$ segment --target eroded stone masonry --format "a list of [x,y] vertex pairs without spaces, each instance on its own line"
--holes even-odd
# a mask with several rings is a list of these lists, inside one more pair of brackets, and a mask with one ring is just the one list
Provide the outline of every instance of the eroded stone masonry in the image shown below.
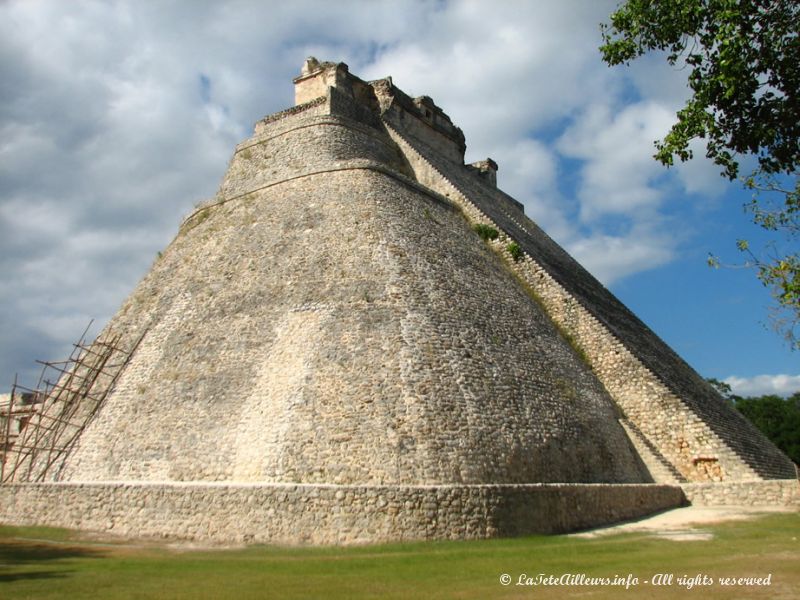
[[[388,79],[365,83],[345,66],[308,59],[295,83],[297,106],[258,121],[253,136],[238,146],[218,192],[184,220],[176,237],[101,334],[132,349],[122,369],[66,450],[48,461],[37,451],[25,456],[0,488],[0,519],[6,523],[42,524],[204,540],[297,543],[347,543],[420,538],[465,538],[566,531],[635,517],[693,501],[799,503],[795,465],[724,401],[681,359],[524,214],[521,204],[497,189],[497,164],[490,159],[464,165],[465,136],[429,97],[409,98]],[[495,229],[497,238],[485,242],[474,230],[479,223]],[[36,438],[46,448],[46,431]]]

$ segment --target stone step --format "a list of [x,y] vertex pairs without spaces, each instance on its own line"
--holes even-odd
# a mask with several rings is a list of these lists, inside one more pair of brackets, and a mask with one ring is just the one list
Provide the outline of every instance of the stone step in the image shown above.
[[656,483],[663,483],[676,484],[686,482],[686,480],[658,451],[653,444],[649,442],[639,429],[628,419],[623,418],[618,420],[628,436],[628,437]]

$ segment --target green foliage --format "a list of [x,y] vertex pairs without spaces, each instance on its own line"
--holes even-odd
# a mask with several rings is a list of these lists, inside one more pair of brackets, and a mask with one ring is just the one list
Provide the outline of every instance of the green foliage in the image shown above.
[[800,391],[787,399],[772,395],[743,398],[734,396],[736,408],[746,417],[779,448],[797,464],[800,464]]
[[512,242],[506,246],[506,249],[512,257],[515,262],[521,259],[523,255],[523,252],[519,245],[515,242]]
[[611,15],[611,25],[602,25],[604,44],[601,48],[604,60],[610,65],[624,64],[652,50],[666,51],[669,64],[690,67],[689,83],[693,96],[678,114],[678,121],[664,140],[657,144],[657,158],[665,164],[672,164],[675,155],[684,161],[692,157],[687,143],[696,138],[707,139],[707,156],[722,167],[726,176],[735,180],[739,169],[737,155],[750,154],[757,155],[761,167],[766,173],[792,172],[800,161],[798,106],[798,70],[800,66],[800,45],[797,38],[800,4],[786,0],[762,2],[749,0],[628,0]]
[[428,220],[437,225],[441,225],[442,223],[436,219],[428,208],[426,207],[423,211],[423,216]]
[[485,241],[494,240],[498,238],[499,232],[491,226],[480,223],[473,226],[473,230]]
[[[574,337],[570,334],[568,330],[555,321],[551,321],[557,330],[562,337],[569,345],[580,359],[583,362],[591,369],[592,365],[591,361],[586,353]],[[550,312],[543,300],[529,283],[515,271],[507,266],[507,271],[518,283],[521,288],[526,292],[530,299],[536,303],[545,313]]]
[[556,326],[559,332],[583,363],[592,368],[592,364],[591,361],[581,345],[577,341],[568,331],[559,325]]
[[722,397],[726,399],[731,400],[733,396],[731,386],[723,381],[713,378],[707,378],[706,380]]
[[573,403],[579,399],[579,394],[573,381],[563,378],[556,378],[554,382],[555,386],[561,394],[559,401]]
[[746,265],[757,269],[759,278],[764,286],[770,288],[773,296],[777,301],[777,305],[772,310],[772,322],[776,330],[780,332],[794,349],[800,349],[800,336],[798,336],[798,327],[800,327],[800,256],[795,252],[786,253],[775,251],[774,247],[769,248],[765,257],[756,255],[745,240],[737,240],[737,249],[746,255]]
[[200,210],[195,214],[194,219],[196,223],[194,224],[198,225],[202,223],[210,217],[210,211],[207,207]]
[[211,213],[209,207],[203,207],[205,208],[200,208],[189,217],[187,219],[182,226],[181,231],[182,233],[186,233],[198,226],[208,219]]
[[[800,259],[794,248],[798,226],[800,151],[800,39],[798,35],[800,4],[793,0],[627,0],[610,16],[610,24],[601,25],[604,43],[600,48],[605,62],[610,65],[625,64],[651,51],[665,52],[668,64],[688,70],[688,84],[693,94],[677,115],[677,121],[663,140],[657,141],[655,158],[669,167],[677,156],[682,162],[692,158],[690,141],[701,138],[706,144],[706,155],[719,166],[723,175],[732,180],[739,178],[740,162],[746,156],[756,157],[758,167],[743,180],[745,187],[755,191],[752,203],[747,206],[756,224],[781,234],[784,244],[771,244],[769,253],[758,257],[746,246],[738,249],[748,255],[747,265],[755,268],[762,283],[770,288],[778,306],[777,328],[785,333],[794,348],[800,348],[800,341],[794,332],[800,318]],[[765,194],[778,195],[780,202],[763,202]],[[711,266],[721,265],[715,257],[710,257]]]
[[796,463],[800,465],[800,391],[787,399],[774,395],[768,395],[757,397],[743,397],[733,394],[731,386],[725,382],[712,378],[707,378],[706,381],[719,392],[722,397],[729,401],[769,439]]

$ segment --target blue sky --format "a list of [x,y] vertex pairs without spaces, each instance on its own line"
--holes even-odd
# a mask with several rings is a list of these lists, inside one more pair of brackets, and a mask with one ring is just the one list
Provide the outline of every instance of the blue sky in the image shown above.
[[412,95],[430,95],[466,133],[468,162],[491,156],[499,163],[498,185],[526,205],[526,212],[598,277],[704,376],[729,380],[740,394],[789,393],[800,389],[798,358],[768,326],[769,295],[748,269],[708,269],[705,260],[710,251],[730,263],[741,262],[734,245],[737,238],[764,238],[740,208],[750,195],[722,179],[715,168],[702,158],[667,170],[652,159],[653,141],[664,135],[686,96],[686,71],[668,68],[659,57],[649,57],[628,68],[608,69],[599,58],[599,25],[617,2],[554,1],[442,2],[404,0],[364,2],[35,1],[12,1],[0,4],[0,264],[4,285],[0,293],[0,388],[9,387],[16,372],[30,385],[36,373],[34,359],[62,359],[92,317],[102,327],[177,231],[178,224],[197,202],[214,195],[236,143],[247,137],[257,119],[293,104],[292,81],[307,55],[346,63],[365,80],[391,75],[396,85]]

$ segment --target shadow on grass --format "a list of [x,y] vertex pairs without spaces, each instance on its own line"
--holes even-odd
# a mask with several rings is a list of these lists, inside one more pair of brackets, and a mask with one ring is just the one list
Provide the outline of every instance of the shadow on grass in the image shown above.
[[13,582],[23,580],[35,580],[56,579],[65,577],[69,572],[63,571],[39,571],[8,573],[0,571],[0,584]]
[[[49,579],[65,577],[70,572],[61,561],[72,559],[101,558],[106,555],[102,551],[71,545],[59,545],[31,540],[17,539],[7,539],[0,542],[0,583],[17,581],[27,579]],[[55,568],[49,570],[42,570],[43,562]]]

